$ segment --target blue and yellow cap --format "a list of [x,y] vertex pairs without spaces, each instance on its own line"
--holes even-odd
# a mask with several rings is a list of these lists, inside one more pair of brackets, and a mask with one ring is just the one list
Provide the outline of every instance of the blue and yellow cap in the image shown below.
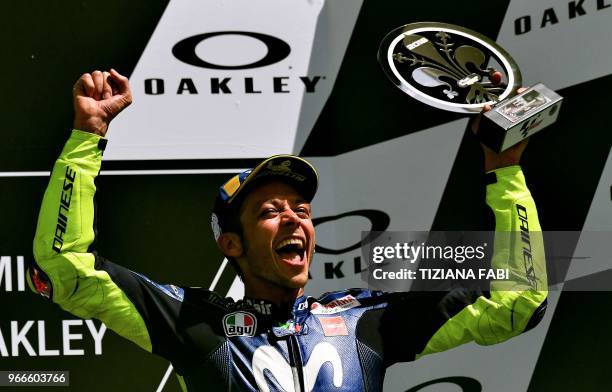
[[304,198],[309,202],[313,199],[318,187],[318,174],[315,168],[305,159],[292,155],[275,155],[264,160],[252,169],[247,170],[232,177],[219,188],[211,218],[211,224],[216,241],[220,234],[229,230],[229,218],[234,209],[239,208],[241,202],[251,189],[262,180],[271,178],[288,183],[297,189]]

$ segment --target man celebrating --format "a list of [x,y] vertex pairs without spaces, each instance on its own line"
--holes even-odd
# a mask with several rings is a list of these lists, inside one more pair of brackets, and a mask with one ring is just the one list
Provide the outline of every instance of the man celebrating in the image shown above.
[[[216,242],[244,281],[246,297],[238,303],[203,289],[162,285],[103,258],[93,250],[95,180],[100,168],[109,122],[132,102],[128,79],[112,70],[83,74],[74,87],[75,127],[54,167],[42,205],[34,245],[35,261],[27,273],[30,287],[80,318],[97,318],[120,335],[171,361],[185,390],[306,391],[381,391],[386,368],[397,362],[413,360],[427,354],[439,352],[473,340],[484,345],[499,343],[534,327],[542,317],[546,304],[546,274],[542,240],[532,240],[529,267],[518,243],[496,239],[492,267],[510,269],[510,281],[491,283],[491,292],[481,293],[466,291],[389,293],[359,289],[331,292],[317,298],[303,296],[316,241],[310,206],[318,185],[317,171],[304,159],[289,155],[269,157],[252,169],[233,177],[220,187],[211,219]],[[537,213],[518,163],[525,143],[498,155],[485,148],[485,167],[488,172],[487,201],[496,218],[496,232],[540,231]],[[397,338],[397,325],[402,325],[401,339]]]

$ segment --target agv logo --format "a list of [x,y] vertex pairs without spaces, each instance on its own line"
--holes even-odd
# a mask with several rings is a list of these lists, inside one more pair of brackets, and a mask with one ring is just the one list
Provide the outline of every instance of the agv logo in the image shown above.
[[247,336],[251,337],[255,335],[256,329],[257,321],[254,315],[248,312],[239,311],[228,314],[223,318],[223,325],[225,334],[229,337],[236,336]]

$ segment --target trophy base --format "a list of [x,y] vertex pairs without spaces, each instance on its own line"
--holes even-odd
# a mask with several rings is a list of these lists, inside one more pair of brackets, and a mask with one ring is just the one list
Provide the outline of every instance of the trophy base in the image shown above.
[[483,114],[477,135],[481,142],[498,153],[507,149],[538,132],[556,121],[563,98],[540,82],[520,94],[497,103],[491,110]]

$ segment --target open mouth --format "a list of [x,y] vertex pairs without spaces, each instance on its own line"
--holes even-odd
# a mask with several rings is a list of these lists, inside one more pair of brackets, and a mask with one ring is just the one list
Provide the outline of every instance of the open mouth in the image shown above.
[[276,246],[275,250],[281,259],[292,264],[301,264],[304,260],[305,253],[305,249],[304,240],[297,238],[291,238],[282,241]]

